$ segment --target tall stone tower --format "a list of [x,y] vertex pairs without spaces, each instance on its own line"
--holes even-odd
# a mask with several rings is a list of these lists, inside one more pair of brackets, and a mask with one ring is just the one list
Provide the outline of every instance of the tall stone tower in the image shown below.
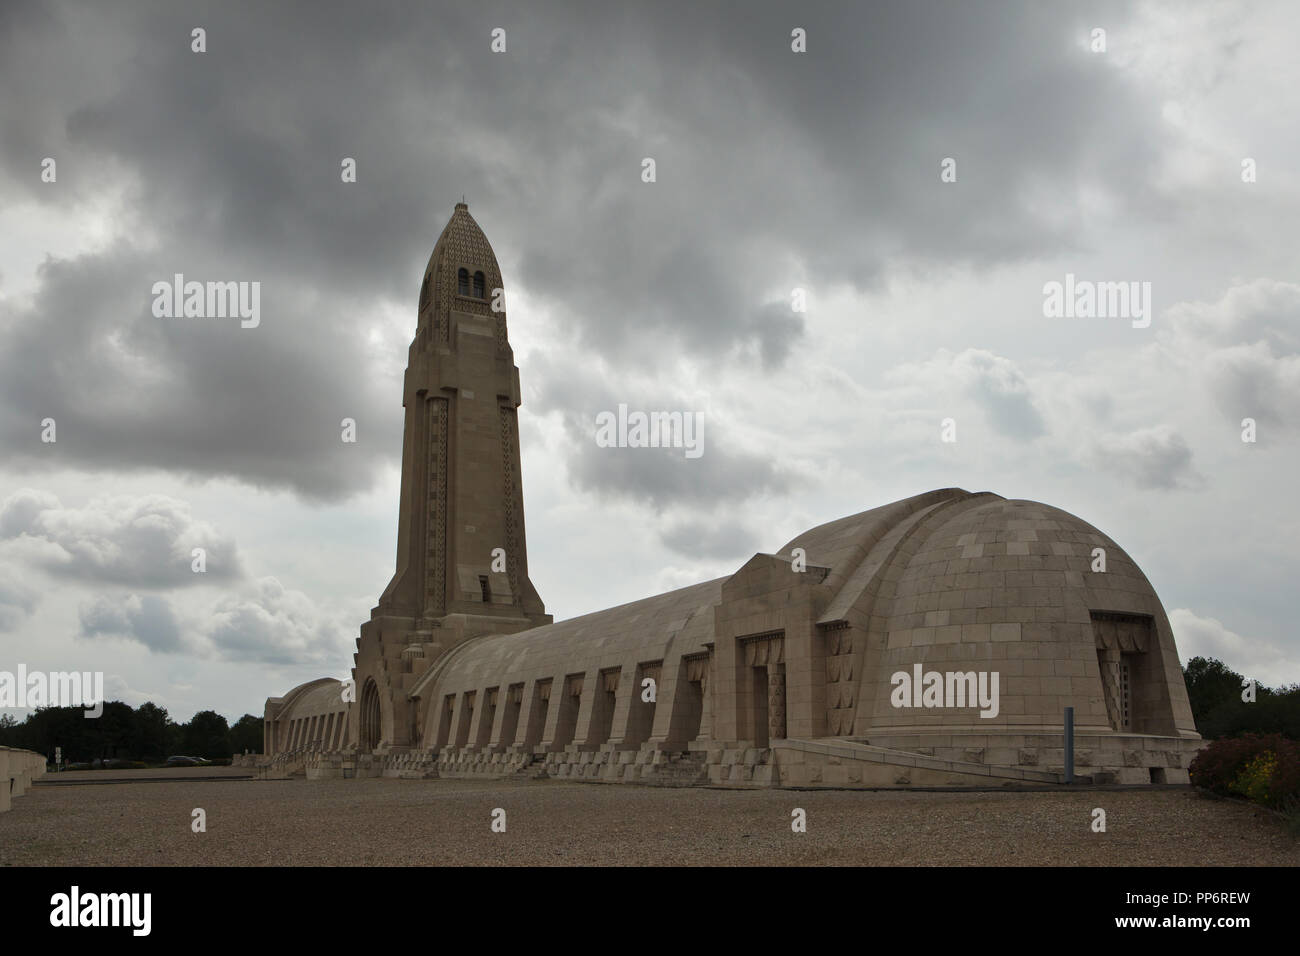
[[409,350],[403,393],[405,420],[396,572],[363,628],[354,659],[358,712],[358,745],[363,752],[417,746],[424,704],[406,697],[416,678],[442,655],[472,636],[488,633],[508,633],[552,622],[528,576],[517,415],[520,400],[519,376],[508,339],[502,278],[494,252],[464,203],[459,203],[433,249],[421,286],[416,334]]

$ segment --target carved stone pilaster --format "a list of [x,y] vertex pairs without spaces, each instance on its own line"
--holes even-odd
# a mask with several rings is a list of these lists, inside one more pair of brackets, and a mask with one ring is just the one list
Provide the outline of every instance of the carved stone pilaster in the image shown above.
[[769,740],[784,739],[786,735],[786,676],[784,663],[770,663],[768,667],[768,708]]

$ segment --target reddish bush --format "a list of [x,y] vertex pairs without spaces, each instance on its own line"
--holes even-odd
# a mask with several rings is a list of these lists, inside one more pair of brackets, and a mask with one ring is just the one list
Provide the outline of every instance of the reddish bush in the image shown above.
[[1300,798],[1300,743],[1278,734],[1263,735],[1246,734],[1240,737],[1215,740],[1197,755],[1189,768],[1191,780],[1196,785],[1224,795],[1247,794],[1264,805],[1280,808]]

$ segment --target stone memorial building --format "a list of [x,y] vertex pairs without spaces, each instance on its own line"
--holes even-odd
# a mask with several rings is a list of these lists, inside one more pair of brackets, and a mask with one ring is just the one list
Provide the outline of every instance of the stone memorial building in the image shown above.
[[811,528],[770,553],[757,553],[729,576],[555,624],[529,578],[518,427],[520,388],[500,296],[503,275],[484,233],[461,202],[438,239],[424,274],[403,391],[405,423],[396,572],[360,631],[350,682],[323,678],[266,701],[263,765],[269,772],[310,776],[540,774],[603,782],[740,785],[915,786],[1062,782],[1063,713],[1074,708],[1076,775],[1101,783],[1187,782],[1187,764],[1200,746],[1167,616],[1145,575],[1113,539],[1074,515],[1045,504],[952,488],[934,490]]

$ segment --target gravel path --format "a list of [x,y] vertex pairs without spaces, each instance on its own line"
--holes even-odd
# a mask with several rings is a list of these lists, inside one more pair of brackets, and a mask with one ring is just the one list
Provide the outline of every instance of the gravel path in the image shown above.
[[[200,775],[236,776],[249,771],[208,769],[133,772],[142,776],[175,775],[175,782],[139,782],[90,786],[36,786],[0,817],[0,865],[532,865],[536,864],[685,865],[1300,865],[1300,844],[1274,818],[1243,804],[1207,799],[1184,790],[1029,793],[677,790],[545,781],[399,780],[395,779],[266,781],[194,779]],[[797,806],[807,811],[807,833],[792,833],[790,813]],[[191,811],[198,806],[207,812],[207,833],[191,833]],[[1092,808],[1107,810],[1107,833],[1091,832]],[[506,833],[490,831],[493,808],[506,810]]]

